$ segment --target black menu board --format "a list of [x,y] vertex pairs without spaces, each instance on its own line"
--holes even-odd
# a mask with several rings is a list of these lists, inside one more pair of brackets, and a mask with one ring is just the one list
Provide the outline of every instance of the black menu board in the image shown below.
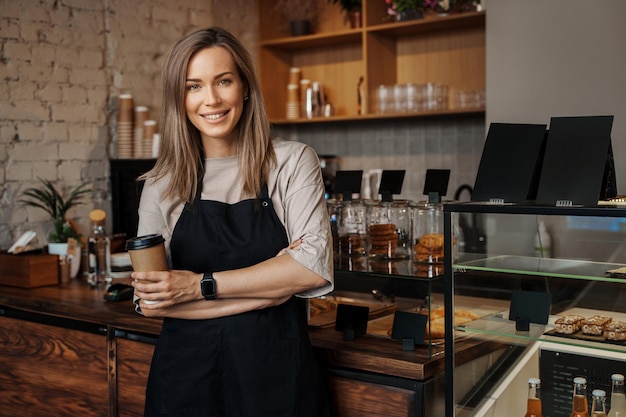
[[492,123],[489,128],[472,194],[472,201],[483,202],[495,199],[510,203],[522,203],[535,199],[542,157],[545,144],[546,124],[528,124]]
[[383,170],[379,187],[378,193],[381,194],[383,201],[392,201],[394,195],[400,194],[402,192],[402,188],[406,170]]
[[611,133],[613,116],[583,116],[581,117],[552,117],[551,121],[537,194],[537,203],[551,205],[572,205],[595,206],[602,196],[603,183],[607,173],[607,164],[611,163]]
[[336,172],[335,183],[335,192],[342,195],[344,201],[352,200],[352,193],[360,193],[361,191],[363,172],[362,170],[351,170],[349,171],[341,170]]
[[425,179],[423,191],[423,195],[432,195],[430,194],[435,193],[440,197],[446,196],[448,188],[449,180],[451,171],[448,169],[427,169]]

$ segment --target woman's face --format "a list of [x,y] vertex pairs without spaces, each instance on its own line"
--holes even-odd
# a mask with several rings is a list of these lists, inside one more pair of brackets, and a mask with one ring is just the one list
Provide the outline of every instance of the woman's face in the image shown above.
[[189,61],[186,78],[185,97],[185,109],[190,122],[200,131],[205,150],[213,144],[215,140],[222,142],[228,141],[230,146],[235,145],[238,137],[237,126],[243,111],[245,88],[241,79],[230,52],[224,48],[215,46],[203,49],[195,53]]

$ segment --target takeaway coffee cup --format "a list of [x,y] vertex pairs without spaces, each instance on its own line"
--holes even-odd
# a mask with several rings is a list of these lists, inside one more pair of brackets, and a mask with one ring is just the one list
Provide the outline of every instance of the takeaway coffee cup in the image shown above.
[[[168,266],[164,243],[164,238],[159,234],[151,234],[128,239],[126,242],[126,249],[130,256],[132,266],[134,271],[161,271],[168,270]],[[159,301],[144,300],[145,303],[150,304],[156,303]]]
[[161,271],[168,270],[167,258],[165,253],[164,238],[159,234],[151,234],[128,239],[126,242],[126,249],[130,256],[132,266],[134,271]]

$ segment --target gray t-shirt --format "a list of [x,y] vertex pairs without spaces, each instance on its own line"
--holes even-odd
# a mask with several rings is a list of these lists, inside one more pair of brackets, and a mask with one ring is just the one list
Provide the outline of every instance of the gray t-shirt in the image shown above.
[[[324,187],[319,160],[314,150],[307,145],[297,142],[275,139],[273,143],[277,158],[277,163],[270,173],[268,183],[268,192],[277,215],[285,228],[290,242],[301,239],[302,243],[297,248],[287,251],[294,259],[328,281],[328,285],[298,295],[302,297],[314,297],[326,294],[333,290],[333,265],[332,242],[328,213],[324,196]],[[149,178],[145,184],[140,201],[138,235],[157,233],[162,234],[166,241],[166,248],[169,255],[169,243],[176,223],[184,207],[184,203],[178,199],[163,199],[163,191],[169,178],[167,176],[157,182]],[[211,158],[206,160],[206,171],[203,182],[201,199],[218,201],[230,204],[236,203],[252,196],[242,196],[242,185],[237,156],[223,158]]]

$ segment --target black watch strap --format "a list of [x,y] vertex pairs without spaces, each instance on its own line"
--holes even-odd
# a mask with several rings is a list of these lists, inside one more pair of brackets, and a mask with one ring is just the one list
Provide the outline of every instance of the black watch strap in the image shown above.
[[212,272],[206,272],[200,282],[201,292],[205,300],[213,300],[217,298],[216,291],[216,284]]

